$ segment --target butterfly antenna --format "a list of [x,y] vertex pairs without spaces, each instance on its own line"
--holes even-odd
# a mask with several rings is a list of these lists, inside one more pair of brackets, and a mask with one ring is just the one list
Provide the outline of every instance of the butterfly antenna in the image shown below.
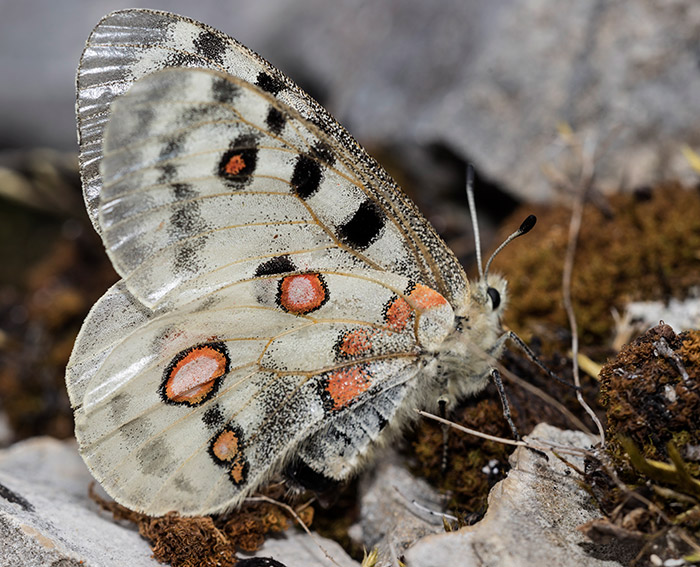
[[467,176],[466,189],[469,209],[473,228],[477,262],[480,279],[484,279],[484,273],[482,265],[482,259],[480,241],[480,235],[475,205],[473,186],[473,166],[470,164],[467,165]]
[[508,237],[493,253],[490,257],[486,265],[483,277],[486,278],[488,274],[491,264],[495,256],[507,245],[514,239],[527,233],[536,225],[536,219],[535,215],[529,215],[521,224],[519,228]]

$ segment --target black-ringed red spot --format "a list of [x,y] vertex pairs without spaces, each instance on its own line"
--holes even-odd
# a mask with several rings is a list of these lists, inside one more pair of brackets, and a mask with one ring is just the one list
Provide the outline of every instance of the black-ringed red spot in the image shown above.
[[338,358],[345,359],[356,357],[369,353],[372,349],[373,341],[376,331],[371,330],[364,328],[360,328],[347,331],[341,334],[335,346]]
[[227,157],[227,161],[223,162],[222,160],[223,172],[228,175],[231,176],[237,175],[246,168],[245,158],[241,152],[235,153]]
[[255,171],[257,165],[258,151],[258,142],[255,136],[248,134],[243,134],[231,143],[229,150],[224,153],[219,163],[218,170],[219,176],[227,180],[246,183],[250,181],[251,176]]
[[339,369],[329,373],[322,383],[322,389],[321,393],[324,405],[327,411],[337,411],[346,407],[352,403],[355,399],[370,388],[372,376],[365,365],[358,365]]
[[159,392],[163,401],[170,404],[196,406],[211,398],[216,393],[224,375],[230,371],[230,359],[226,345],[220,341],[192,346],[178,353],[171,361],[165,370]]
[[220,466],[227,468],[229,472],[229,478],[237,486],[246,483],[249,466],[244,454],[245,443],[242,431],[239,427],[230,424],[220,430],[212,439],[209,446],[209,453],[215,463]]
[[329,295],[328,288],[324,280],[320,274],[316,273],[293,275],[281,279],[279,284],[277,298],[278,305],[287,312],[297,315],[302,315],[310,313],[318,309],[327,302]]

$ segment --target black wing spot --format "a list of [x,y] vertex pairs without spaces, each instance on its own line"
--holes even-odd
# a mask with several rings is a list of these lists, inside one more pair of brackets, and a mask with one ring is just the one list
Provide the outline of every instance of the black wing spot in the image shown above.
[[203,249],[207,239],[207,236],[200,236],[197,241],[193,241],[177,249],[174,260],[173,270],[175,274],[195,274],[202,270],[204,267],[198,256],[199,252]]
[[385,225],[386,221],[385,216],[376,204],[369,200],[367,200],[362,203],[351,217],[343,224],[338,229],[339,236],[345,243],[354,248],[360,250],[364,250],[379,237]]
[[324,142],[319,140],[314,145],[311,150],[311,155],[319,159],[329,166],[335,165],[336,158],[334,153],[330,145]]
[[171,186],[174,196],[177,200],[181,200],[192,199],[196,197],[197,193],[190,184],[186,183],[173,183]]
[[293,272],[297,270],[296,266],[285,256],[278,256],[258,265],[254,273],[255,277]]
[[318,161],[307,155],[300,155],[297,159],[294,168],[291,181],[292,187],[297,196],[303,199],[308,199],[319,189],[322,178],[322,168]]
[[208,408],[202,416],[202,422],[210,429],[216,429],[223,425],[225,421],[224,416],[219,405],[216,404],[209,408]]
[[171,163],[159,164],[161,165],[156,166],[161,172],[158,178],[158,183],[164,184],[171,181],[176,177],[177,171],[176,166]]
[[211,30],[205,30],[194,40],[193,44],[198,55],[221,64],[223,63],[223,56],[229,47],[225,38]]
[[260,72],[257,76],[255,84],[264,91],[274,95],[278,94],[282,90],[286,88],[284,83],[280,80],[264,72]]
[[185,238],[203,232],[206,228],[206,224],[201,215],[199,204],[196,202],[187,202],[175,206],[170,218],[171,228],[169,231],[171,237],[176,239]]
[[197,54],[185,52],[173,52],[168,55],[163,64],[162,67],[195,67],[202,68],[202,57]]
[[232,104],[239,94],[240,92],[240,88],[229,80],[222,77],[216,77],[212,83],[212,94],[215,101],[224,104]]
[[267,116],[265,120],[267,126],[272,134],[279,135],[284,128],[286,122],[286,118],[282,112],[273,106],[270,106]]

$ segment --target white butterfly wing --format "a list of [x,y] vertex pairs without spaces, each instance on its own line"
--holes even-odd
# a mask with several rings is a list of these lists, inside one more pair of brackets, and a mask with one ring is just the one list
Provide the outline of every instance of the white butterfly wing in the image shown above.
[[[175,509],[186,515],[208,513],[229,508],[293,457],[297,445],[316,430],[371,400],[371,412],[376,421],[389,422],[400,399],[393,395],[382,406],[377,398],[384,392],[403,385],[418,371],[416,341],[412,324],[386,330],[381,304],[401,300],[386,284],[339,274],[323,273],[331,294],[325,304],[304,317],[261,305],[256,296],[262,285],[276,283],[279,277],[243,282],[217,293],[214,304],[207,298],[162,314],[148,316],[120,282],[94,308],[84,326],[69,367],[68,380],[81,452],[94,474],[112,496],[131,508],[157,515]],[[226,373],[197,381],[203,391],[192,388],[177,392],[178,361],[207,349],[224,354]],[[352,309],[352,315],[363,322],[343,320],[347,305],[360,299],[367,307]],[[363,339],[372,341],[372,352],[363,352]],[[217,440],[222,447],[215,453]]]
[[[96,477],[115,498],[129,507],[158,515],[174,508],[187,515],[229,508],[290,460],[298,457],[330,478],[345,479],[399,410],[414,399],[421,385],[410,383],[420,369],[420,355],[440,344],[453,325],[453,305],[459,310],[467,292],[466,278],[454,256],[389,178],[321,108],[265,62],[229,38],[193,21],[167,14],[136,10],[108,15],[94,31],[80,65],[78,106],[86,202],[117,271],[124,278],[96,304],[83,326],[66,373],[81,452]],[[172,64],[201,65],[203,60],[226,63],[247,81],[217,71],[177,68],[151,72]],[[286,88],[262,89],[252,84],[263,72]]]
[[100,170],[103,154],[102,144],[112,102],[127,91],[137,79],[166,67],[192,67],[217,70],[255,85],[295,111],[326,136],[333,148],[343,148],[356,170],[356,174],[373,200],[388,208],[403,232],[403,245],[411,248],[413,253],[399,268],[421,274],[417,279],[439,292],[454,305],[464,304],[468,286],[462,266],[409,199],[403,194],[390,177],[325,110],[283,74],[258,55],[226,35],[204,24],[171,13],[136,9],[115,12],[104,17],[92,32],[82,56],[77,77],[77,110],[81,172],[87,209],[97,231],[101,231],[98,216],[102,179]]

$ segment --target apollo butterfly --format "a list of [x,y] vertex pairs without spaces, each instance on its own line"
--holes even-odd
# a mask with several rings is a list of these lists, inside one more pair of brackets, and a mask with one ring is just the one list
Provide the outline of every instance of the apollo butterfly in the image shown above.
[[471,286],[458,260],[392,179],[319,104],[263,59],[228,36],[182,16],[147,10],[124,10],[105,16],[89,37],[77,74],[77,113],[82,181],[88,213],[121,279],[92,308],[77,339],[66,374],[80,452],[95,477],[119,503],[154,516],[173,510],[189,516],[229,510],[277,474],[311,488],[347,479],[395,432],[414,418],[414,408],[432,408],[440,399],[453,401],[482,389],[488,381],[491,357],[499,356],[504,340],[499,321],[505,304],[505,280],[486,272]]

